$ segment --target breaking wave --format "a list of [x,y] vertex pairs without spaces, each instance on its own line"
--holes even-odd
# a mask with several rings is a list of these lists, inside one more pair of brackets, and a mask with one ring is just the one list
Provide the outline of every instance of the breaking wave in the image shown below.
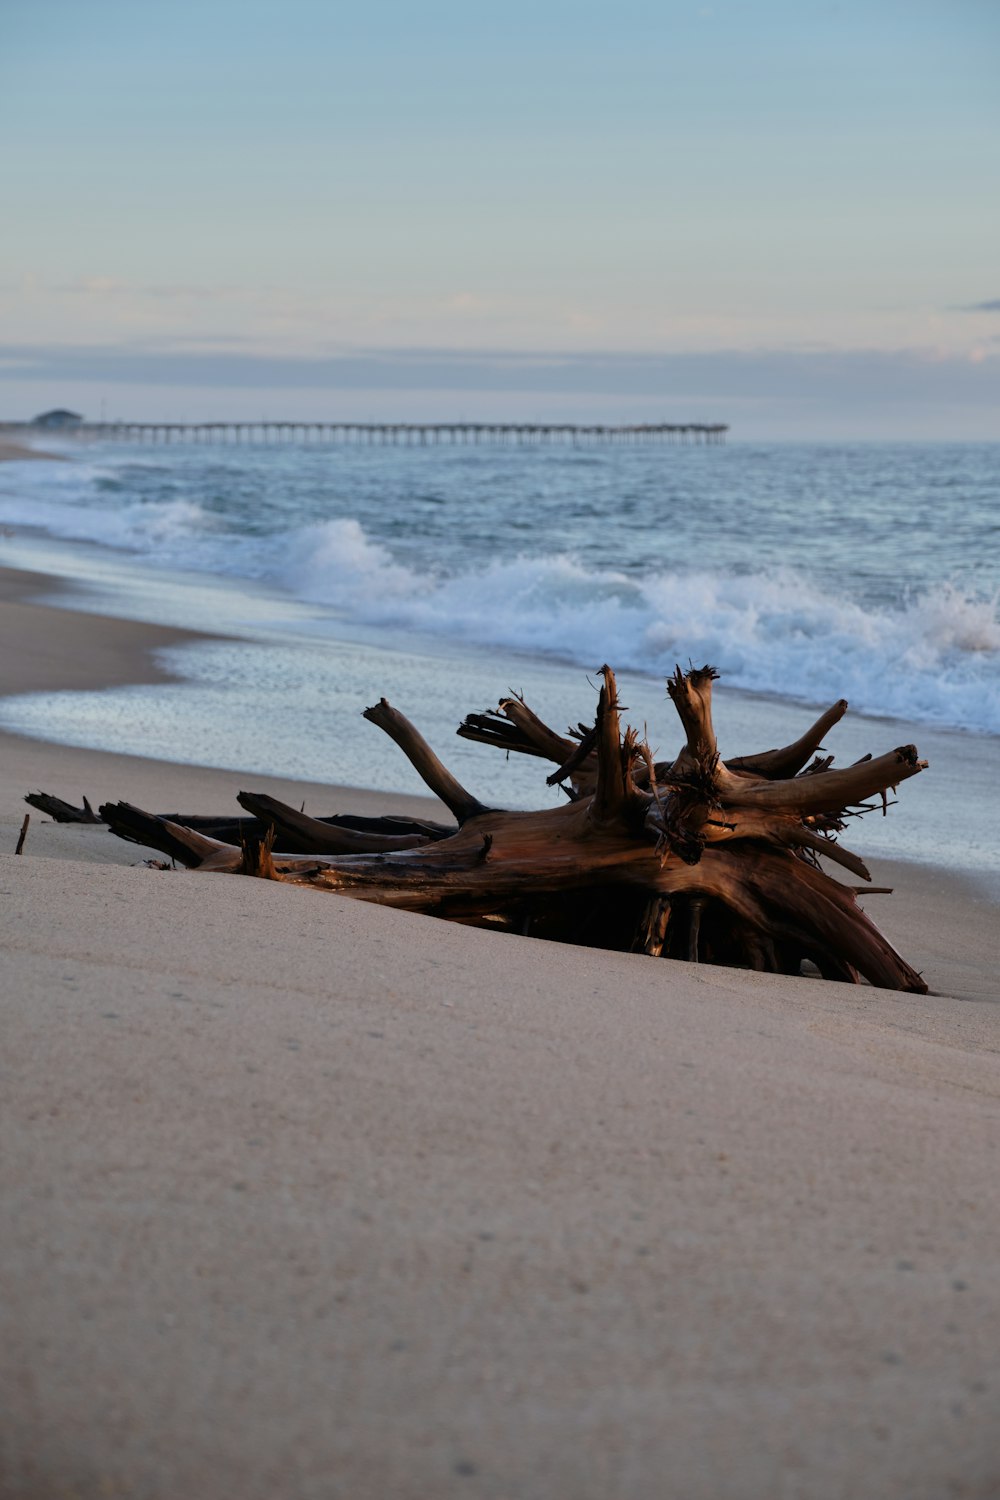
[[824,593],[787,571],[735,575],[709,571],[660,571],[645,576],[588,568],[568,554],[500,560],[449,577],[404,566],[351,519],[310,526],[291,539],[275,580],[302,596],[364,623],[558,657],[594,668],[607,658],[619,668],[663,675],[680,661],[712,662],[730,684],[752,692],[819,702],[845,695],[859,711],[1000,733],[1000,622],[996,600],[973,599],[951,584],[942,584],[895,604],[869,608],[847,598]]
[[209,474],[196,489],[171,467],[146,468],[142,495],[112,469],[83,465],[13,464],[0,477],[0,523],[34,526],[55,536],[121,549],[168,568],[264,581],[356,623],[562,659],[593,669],[606,659],[622,670],[664,675],[679,661],[711,662],[730,684],[750,692],[820,703],[845,695],[856,711],[1000,734],[1000,621],[997,601],[943,581],[872,606],[833,582],[812,583],[798,570],[682,569],[654,562],[635,569],[602,568],[548,542],[541,552],[481,560],[489,544],[453,557],[448,569],[431,564],[436,552],[399,534],[392,551],[351,517],[303,523],[303,512],[265,519],[255,496],[243,497]]

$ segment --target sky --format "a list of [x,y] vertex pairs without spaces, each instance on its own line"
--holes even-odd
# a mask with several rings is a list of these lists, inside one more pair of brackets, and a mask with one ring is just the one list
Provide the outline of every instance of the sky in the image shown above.
[[232,0],[0,0],[0,418],[17,419],[58,404],[97,419],[197,419],[726,421],[743,438],[1000,439],[1000,5],[996,0],[618,0],[615,6],[582,0],[426,1]]

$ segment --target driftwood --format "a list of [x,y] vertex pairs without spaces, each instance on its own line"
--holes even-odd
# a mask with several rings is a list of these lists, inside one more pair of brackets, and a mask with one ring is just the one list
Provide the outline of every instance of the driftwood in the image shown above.
[[[338,837],[338,830],[376,835],[370,846],[371,851],[385,846],[384,836],[424,842],[449,835],[455,829],[439,823],[407,817],[367,817],[349,813],[313,819],[269,797],[241,793],[239,800],[271,809],[265,821],[255,816],[208,816],[167,812],[154,815],[163,820],[182,824],[221,841],[235,845],[265,837],[270,831],[274,836],[273,848],[279,852],[358,852],[364,845]],[[56,822],[107,825],[102,811],[95,814],[86,796],[80,809],[49,793],[26,794],[24,801],[48,814]],[[277,831],[287,815],[292,824],[286,835]],[[312,838],[306,838],[302,829],[315,826]]]
[[28,794],[23,798],[29,805],[47,814],[55,821],[61,823],[99,824],[104,820],[94,812],[87,798],[83,797],[82,806],[78,808],[60,798],[46,793],[37,792]]
[[839,700],[792,746],[724,761],[717,750],[711,707],[714,668],[677,672],[666,683],[686,739],[674,761],[657,763],[632,728],[622,732],[614,674],[605,666],[595,722],[558,736],[517,697],[505,698],[496,711],[468,716],[460,735],[555,763],[548,783],[561,786],[569,801],[537,813],[490,809],[459,784],[407,719],[383,699],[364,715],[393,738],[455,819],[453,828],[409,819],[313,819],[263,794],[240,793],[239,801],[252,817],[239,820],[231,841],[217,835],[230,821],[157,816],[118,802],[99,810],[114,832],[199,870],[255,875],[464,922],[627,951],[795,974],[807,960],[825,977],[925,993],[924,981],[893,949],[857,903],[857,888],[836,881],[819,864],[823,857],[868,883],[870,875],[862,860],[836,840],[848,817],[887,803],[887,792],[926,767],[911,745],[837,771],[819,747],[848,706]]

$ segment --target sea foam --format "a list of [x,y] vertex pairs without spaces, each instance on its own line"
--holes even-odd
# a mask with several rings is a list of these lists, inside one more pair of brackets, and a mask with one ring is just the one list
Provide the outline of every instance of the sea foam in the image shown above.
[[[949,523],[931,524],[944,504],[912,454],[857,456],[855,526],[882,526],[868,551],[867,574],[856,574],[851,547],[836,568],[836,527],[815,544],[815,529],[845,486],[840,472],[821,486],[814,476],[824,454],[764,456],[782,475],[780,488],[771,477],[753,503],[724,497],[719,454],[689,473],[690,494],[662,489],[662,472],[588,471],[553,467],[549,494],[532,459],[502,455],[524,471],[468,470],[470,458],[433,457],[434,469],[389,471],[399,456],[352,455],[357,473],[313,455],[264,453],[219,458],[196,453],[106,456],[99,462],[0,465],[0,523],[33,526],[54,536],[108,547],[160,568],[259,581],[329,611],[332,632],[338,619],[385,632],[387,640],[411,635],[559,659],[593,669],[606,659],[622,670],[665,675],[678,662],[709,662],[745,691],[820,704],[845,695],[856,711],[1000,734],[1000,623],[997,595],[949,577],[938,556],[944,538],[966,573],[981,559],[992,507],[992,456],[981,455],[982,478],[966,486]],[[898,472],[904,472],[908,493],[883,515],[871,499]],[[908,526],[909,574],[884,550],[895,526]],[[785,556],[798,547],[796,566],[760,567],[760,556]],[[798,496],[807,479],[820,495],[807,510]],[[532,536],[533,550],[511,552],[511,535]],[[690,556],[715,558],[711,567],[681,566]],[[740,483],[749,486],[755,470],[742,460]],[[768,548],[757,541],[761,527],[771,527]],[[916,517],[912,494],[923,495],[924,511]],[[603,555],[624,559],[619,566],[602,565]],[[628,504],[614,497],[632,483]],[[607,546],[608,528],[617,525],[616,542]],[[915,580],[900,590],[898,572]]]
[[556,657],[593,668],[606,658],[620,668],[655,674],[670,672],[677,661],[711,662],[731,684],[749,691],[816,702],[845,695],[859,711],[1000,733],[1000,623],[997,598],[976,600],[949,582],[909,595],[902,604],[873,607],[821,591],[790,572],[658,571],[641,577],[612,569],[589,569],[570,554],[515,557],[451,575],[407,568],[368,535],[356,518],[312,525],[289,540],[275,579],[302,596],[361,622]]

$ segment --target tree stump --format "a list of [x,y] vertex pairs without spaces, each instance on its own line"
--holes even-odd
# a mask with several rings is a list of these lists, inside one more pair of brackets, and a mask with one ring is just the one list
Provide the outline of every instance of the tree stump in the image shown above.
[[657,762],[632,728],[622,730],[614,673],[604,666],[595,720],[559,736],[514,695],[462,722],[459,735],[555,763],[547,783],[562,788],[568,800],[536,813],[489,808],[459,784],[411,723],[383,699],[364,715],[391,736],[455,819],[454,827],[410,819],[314,819],[263,794],[240,793],[239,801],[253,816],[232,821],[239,831],[220,839],[226,820],[163,818],[121,803],[103,805],[101,815],[119,836],[150,846],[197,870],[260,876],[466,923],[648,955],[796,974],[807,960],[826,978],[923,993],[927,985],[886,940],[857,903],[858,888],[835,880],[820,864],[825,858],[867,883],[871,877],[861,858],[837,842],[848,818],[887,802],[887,792],[926,767],[911,744],[840,770],[819,753],[824,737],[846,712],[846,701],[835,703],[793,745],[727,760],[719,755],[712,720],[713,667],[676,671],[666,685],[684,732],[684,743],[673,762]]

